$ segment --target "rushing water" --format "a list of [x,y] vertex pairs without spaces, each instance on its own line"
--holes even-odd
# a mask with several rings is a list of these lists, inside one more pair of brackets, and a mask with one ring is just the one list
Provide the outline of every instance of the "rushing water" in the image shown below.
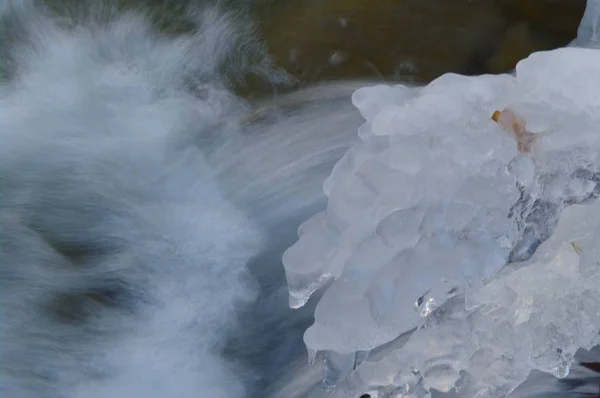
[[[11,397],[203,397],[261,396],[288,372],[291,363],[304,361],[301,335],[310,322],[309,310],[300,316],[287,308],[281,254],[293,240],[297,225],[324,204],[320,185],[334,164],[352,142],[359,119],[347,99],[356,83],[306,91],[277,100],[284,107],[275,108],[268,102],[248,105],[223,88],[244,72],[270,77],[279,75],[267,64],[252,63],[265,55],[244,23],[213,8],[191,9],[185,17],[199,28],[180,37],[158,33],[143,15],[96,5],[62,9],[56,14],[27,2],[3,3],[3,81],[0,87],[2,262],[2,394]],[[329,129],[339,133],[316,135]]]

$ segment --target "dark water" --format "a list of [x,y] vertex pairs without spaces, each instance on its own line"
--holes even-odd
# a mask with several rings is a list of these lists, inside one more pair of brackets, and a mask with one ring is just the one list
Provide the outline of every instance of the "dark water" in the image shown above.
[[[250,22],[274,64],[288,75],[266,80],[250,71],[235,81],[235,90],[251,97],[275,91],[284,91],[319,82],[341,79],[356,79],[410,81],[425,83],[447,72],[466,74],[500,73],[512,70],[517,62],[535,51],[546,50],[564,46],[576,37],[577,28],[585,7],[585,0],[222,0],[149,0],[145,2],[137,0],[104,0],[103,3],[116,4],[123,9],[141,9],[149,14],[156,24],[164,33],[172,35],[192,31],[193,23],[182,15],[186,6],[210,3],[217,4],[230,11],[244,24]],[[64,12],[66,3],[73,10],[74,0],[43,0],[60,12]],[[247,61],[249,66],[265,65],[265,59],[256,54]]]
[[474,74],[504,72],[514,67],[517,61],[534,51],[562,46],[574,38],[586,1],[574,0],[564,1],[478,0],[374,0],[299,0],[291,1],[266,2],[255,7],[260,29],[263,33],[268,47],[277,62],[303,83],[331,79],[359,77],[404,80],[429,81],[447,72]]

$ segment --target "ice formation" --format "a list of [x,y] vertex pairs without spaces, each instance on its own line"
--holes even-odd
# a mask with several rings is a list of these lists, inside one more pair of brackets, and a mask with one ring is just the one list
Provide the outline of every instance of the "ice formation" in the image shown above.
[[598,29],[598,24],[600,21],[597,16],[600,15],[600,1],[596,0],[588,0],[585,12],[578,30],[578,36],[575,42],[576,45],[582,47],[597,47],[600,40]]
[[[374,397],[397,396],[426,396],[427,388],[434,388],[439,391],[449,391],[460,378],[458,388],[461,397],[503,397],[523,381],[532,368],[551,373],[558,377],[566,377],[575,352],[580,347],[588,348],[600,342],[600,299],[598,291],[600,276],[598,269],[599,254],[594,239],[600,232],[600,204],[596,202],[592,204],[574,205],[564,210],[557,228],[551,238],[544,242],[529,261],[508,267],[488,284],[451,299],[425,320],[405,345],[379,360],[363,362],[359,369],[340,385],[334,396],[340,398],[357,389],[371,390]],[[468,371],[463,375],[458,374],[462,370]]]
[[[316,290],[326,290],[315,311],[315,323],[306,331],[305,342],[311,355],[325,351],[326,385],[335,385],[334,396],[348,397],[351,392],[371,391],[374,397],[428,396],[430,388],[442,391],[457,388],[464,397],[503,397],[523,381],[532,368],[550,372],[559,377],[567,376],[575,349],[600,343],[598,335],[600,328],[600,254],[593,245],[600,232],[600,205],[593,201],[600,192],[600,139],[598,135],[600,100],[600,50],[573,47],[533,54],[518,64],[515,75],[466,77],[448,73],[423,88],[379,85],[356,90],[351,99],[367,122],[358,130],[362,142],[351,148],[335,167],[324,186],[328,199],[328,209],[305,222],[299,230],[299,241],[283,255],[292,307],[302,307]],[[589,1],[577,44],[594,48],[599,1]],[[381,356],[372,353],[415,328],[407,343]]]

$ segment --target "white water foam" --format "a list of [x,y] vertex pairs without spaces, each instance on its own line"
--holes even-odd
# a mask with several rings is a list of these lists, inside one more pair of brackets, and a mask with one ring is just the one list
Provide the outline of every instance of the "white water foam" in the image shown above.
[[236,323],[236,307],[255,298],[257,291],[244,265],[264,247],[264,231],[219,194],[213,172],[200,149],[189,144],[207,129],[216,128],[225,113],[240,107],[213,79],[225,56],[240,40],[230,22],[214,9],[190,17],[202,27],[194,34],[177,38],[161,37],[144,18],[128,13],[106,20],[95,20],[94,14],[66,26],[27,2],[3,2],[4,34],[14,34],[3,63],[10,77],[0,82],[0,109],[1,241],[2,359],[0,395],[15,398],[38,397],[240,397],[245,394],[243,378],[238,375],[237,365],[222,357],[226,334]]

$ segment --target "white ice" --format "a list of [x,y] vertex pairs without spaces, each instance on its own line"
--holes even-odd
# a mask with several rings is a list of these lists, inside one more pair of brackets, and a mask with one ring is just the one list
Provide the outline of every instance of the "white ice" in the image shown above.
[[[324,350],[328,372],[325,384],[337,384],[338,396],[371,389],[374,394],[427,394],[428,389],[448,390],[454,386],[460,371],[467,371],[460,382],[461,397],[503,397],[522,382],[532,368],[547,371],[559,377],[566,376],[576,348],[598,344],[600,297],[600,255],[593,246],[600,236],[599,205],[593,202],[598,195],[600,163],[600,50],[571,47],[533,54],[518,64],[515,75],[465,77],[448,73],[423,88],[380,85],[358,89],[351,98],[367,122],[357,131],[361,140],[338,162],[324,186],[328,199],[327,210],[314,216],[299,229],[299,241],[283,255],[292,308],[302,307],[316,290],[326,290],[315,311],[315,323],[306,331],[305,342],[311,354]],[[519,153],[515,140],[490,118],[494,111],[510,108],[523,117],[530,132],[538,134],[539,142],[532,153]],[[579,44],[594,48],[599,1],[590,0],[580,30]],[[382,358],[368,360],[367,354],[417,327],[406,346]]]
[[581,47],[598,47],[600,44],[599,22],[598,15],[600,15],[600,1],[596,0],[588,0],[587,2],[586,9],[578,30],[578,36],[574,44]]

